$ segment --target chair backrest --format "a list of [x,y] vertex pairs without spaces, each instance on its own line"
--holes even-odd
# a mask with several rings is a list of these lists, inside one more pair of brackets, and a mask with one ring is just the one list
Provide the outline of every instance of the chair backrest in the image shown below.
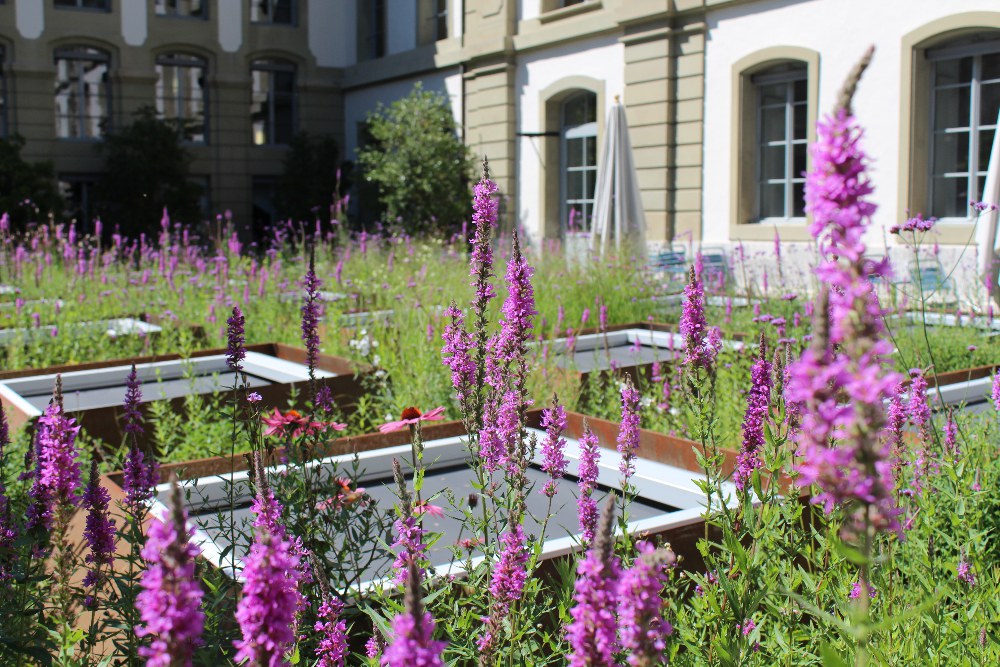
[[934,263],[923,263],[917,266],[916,262],[910,262],[909,267],[912,282],[919,284],[922,290],[936,290],[940,289],[946,285],[947,279],[940,264]]
[[662,251],[654,255],[650,260],[650,264],[653,268],[660,269],[669,269],[675,267],[686,265],[685,255],[683,251],[672,251]]

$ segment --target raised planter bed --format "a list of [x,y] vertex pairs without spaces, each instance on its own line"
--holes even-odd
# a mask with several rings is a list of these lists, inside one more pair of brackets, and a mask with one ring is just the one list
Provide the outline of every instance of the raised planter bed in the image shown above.
[[946,406],[957,407],[962,405],[965,412],[976,414],[989,412],[995,409],[991,399],[993,377],[1000,369],[1000,364],[997,364],[938,374],[928,378],[928,385],[933,388],[928,393],[933,405],[941,401]]
[[[642,430],[634,483],[639,495],[630,509],[630,532],[634,535],[655,536],[670,542],[686,569],[701,569],[702,561],[696,547],[697,538],[704,537],[704,496],[694,481],[702,477],[694,451],[694,442]],[[228,513],[228,486],[231,474],[237,495],[236,521],[251,520],[247,465],[246,457],[239,455],[161,466],[161,476],[172,472],[182,479],[187,490],[188,508],[202,553],[208,561],[222,568],[227,541],[213,521],[220,510]],[[566,456],[569,460],[569,476],[560,485],[543,552],[543,559],[559,558],[578,549],[575,476],[579,462],[578,438],[582,435],[585,418],[601,441],[600,498],[610,490],[620,491],[619,454],[613,449],[619,425],[569,412]],[[383,509],[390,509],[395,499],[390,461],[395,457],[402,461],[410,456],[409,435],[406,431],[336,439],[330,442],[311,464],[320,472],[337,464],[348,466],[356,453],[363,473],[356,481]],[[462,422],[448,422],[424,426],[425,460],[429,462],[423,493],[425,499],[447,488],[459,499],[473,490]],[[448,547],[457,541],[460,525],[455,519],[426,516],[427,529],[444,534],[429,553],[438,574],[457,574],[460,568],[452,562]],[[528,515],[544,516],[547,499],[537,492],[545,477],[540,468],[542,454],[538,453],[528,476],[537,486],[528,496]],[[364,579],[374,582],[391,561],[391,557],[366,571]],[[116,472],[105,479],[115,497],[120,494],[121,474]],[[541,411],[528,412],[529,427],[540,436]],[[160,499],[167,497],[168,485],[158,486],[154,512],[166,510]],[[731,473],[736,453],[725,451],[725,469]],[[529,517],[525,532],[538,534],[539,527]],[[237,560],[245,545],[237,545]],[[279,473],[281,465],[270,469]]]
[[[75,415],[88,433],[115,446],[121,441],[122,433],[119,415],[125,392],[126,378],[134,362],[141,381],[144,402],[165,400],[180,408],[186,396],[210,394],[232,388],[235,375],[227,368],[224,348],[195,352],[185,359],[175,355],[165,355],[0,373],[0,402],[8,412],[10,423],[15,427],[31,422],[42,414],[51,396],[57,374],[62,375],[65,408]],[[284,407],[293,390],[303,395],[308,376],[304,350],[281,344],[269,343],[248,346],[244,364],[250,388],[261,395],[263,407],[277,406]],[[368,368],[360,368],[343,358],[320,354],[317,372],[319,382],[330,387],[337,405],[347,412],[352,411],[363,390],[356,372],[367,373]]]
[[[572,341],[568,338],[550,339],[543,344],[548,345],[548,353],[558,368],[579,374],[581,383],[586,383],[594,376],[603,376],[610,372],[621,375],[630,375],[635,382],[640,382],[642,376],[648,375],[656,362],[667,364],[674,361],[674,351],[684,351],[684,339],[672,325],[654,322],[635,322],[609,326],[602,330],[590,328],[581,330]],[[735,340],[724,340],[723,345],[725,349],[740,350],[744,345],[737,336]]]

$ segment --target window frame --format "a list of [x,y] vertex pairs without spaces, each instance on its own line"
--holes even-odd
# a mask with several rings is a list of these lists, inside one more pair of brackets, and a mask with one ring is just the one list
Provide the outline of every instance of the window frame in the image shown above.
[[[803,202],[803,215],[796,216],[794,199],[795,185],[802,184],[804,193],[805,176],[794,174],[795,146],[805,146],[807,166],[808,162],[808,70],[804,63],[789,62],[773,66],[750,76],[750,82],[754,89],[755,109],[756,113],[754,145],[755,159],[755,171],[754,216],[747,224],[775,225],[804,224],[806,220]],[[784,144],[784,172],[781,179],[765,179],[763,173],[765,145],[763,124],[765,107],[762,96],[762,88],[773,84],[785,84],[786,100],[781,104],[784,108],[785,126],[782,140],[769,143]],[[784,216],[762,216],[765,185],[783,184],[784,190]],[[806,137],[795,138],[795,106],[806,107]],[[802,100],[795,99],[795,82],[804,82],[806,94]],[[781,71],[774,71],[783,67],[788,69]]]
[[[935,169],[937,138],[938,134],[953,134],[964,132],[968,133],[967,172],[942,172],[939,176],[960,181],[964,174],[968,201],[981,201],[979,180],[986,177],[986,171],[980,171],[978,163],[980,133],[984,130],[998,130],[997,119],[985,124],[981,122],[981,96],[983,83],[1000,85],[1000,77],[983,81],[982,76],[982,56],[994,54],[1000,55],[1000,39],[992,39],[970,44],[954,44],[924,49],[924,57],[929,64],[928,139],[926,170],[927,214],[933,216],[936,210],[935,193],[938,174]],[[938,94],[941,89],[958,89],[968,86],[969,113],[967,125],[936,129]],[[972,56],[972,70],[968,84],[961,83],[939,86],[937,81],[939,76],[938,66],[943,62],[958,60]],[[951,224],[972,223],[975,216],[970,206],[966,206],[966,216],[940,216],[938,222]]]
[[[156,94],[154,105],[157,109],[157,117],[163,120],[168,120],[159,108],[160,102],[159,67],[188,68],[197,67],[201,69],[201,121],[202,125],[201,139],[185,139],[185,143],[196,145],[206,145],[210,143],[209,110],[209,95],[206,81],[208,74],[208,60],[201,56],[184,52],[166,52],[156,56],[154,63],[154,71],[157,75]],[[185,124],[192,119],[176,116],[171,120],[178,120]],[[172,102],[179,107],[179,102],[188,100],[174,96]]]
[[71,5],[60,4],[60,0],[53,0],[53,7],[57,10],[79,11],[105,13],[111,13],[113,9],[112,0],[98,0],[104,4],[104,7],[87,7],[82,5],[85,0],[69,0],[75,3]]
[[[184,14],[178,12],[175,5],[175,10],[171,12],[167,7],[168,0],[155,0],[154,3],[153,15],[161,18],[187,20],[200,21],[209,20],[210,8],[211,3],[207,0],[202,0],[202,9],[200,15]],[[162,1],[165,8],[163,14],[157,11],[158,4]]]
[[[592,230],[593,208],[595,203],[594,192],[589,192],[590,196],[573,200],[569,199],[569,186],[571,173],[579,173],[584,182],[582,190],[586,195],[587,174],[593,171],[596,191],[597,169],[599,120],[597,111],[598,95],[590,90],[580,90],[568,96],[559,103],[559,216],[560,236],[564,238],[569,232],[569,213],[577,205],[582,206],[582,214],[585,225],[580,228],[580,232],[589,234]],[[583,98],[589,98],[593,103],[594,119],[578,125],[569,126],[566,121],[566,112],[569,105]],[[581,167],[569,167],[569,141],[584,139]],[[587,163],[586,139],[593,137],[595,146],[593,166]],[[589,208],[590,215],[588,220],[587,212]]]
[[[58,85],[58,64],[60,60],[66,60],[80,62],[102,63],[106,65],[106,70],[101,83],[102,90],[101,95],[104,99],[106,113],[101,120],[107,126],[102,128],[102,122],[98,123],[99,133],[95,135],[77,136],[62,136],[59,131],[59,123],[60,117],[58,105],[55,104],[56,138],[65,141],[81,141],[90,142],[103,140],[106,129],[110,129],[113,121],[113,98],[110,78],[112,67],[112,58],[109,52],[93,46],[79,44],[70,46],[57,48],[53,51],[53,58],[56,69],[56,81]],[[84,105],[80,105],[74,122],[79,123],[82,130],[91,118],[85,115]],[[78,77],[75,87],[74,94],[81,98],[84,84],[82,77]],[[58,95],[58,89],[53,92],[53,103]]]
[[[299,4],[298,0],[287,0],[290,4],[290,22],[277,22],[273,20],[274,14],[274,5],[283,0],[250,0],[250,6],[248,14],[251,25],[295,27],[299,26]],[[259,2],[266,2],[268,9],[268,18],[264,20],[257,19],[253,19],[254,14],[253,5]]]
[[[276,146],[288,146],[298,130],[298,68],[293,61],[279,58],[266,57],[253,60],[250,65],[251,81],[250,89],[251,133],[251,145],[259,147]],[[267,72],[271,75],[269,79],[268,99],[273,101],[275,80],[273,74],[281,72],[292,74],[291,108],[291,125],[288,142],[274,142],[275,128],[275,106],[272,101],[268,106],[267,131],[265,135],[268,139],[261,143],[257,143],[253,126],[254,90],[253,76],[254,72]]]

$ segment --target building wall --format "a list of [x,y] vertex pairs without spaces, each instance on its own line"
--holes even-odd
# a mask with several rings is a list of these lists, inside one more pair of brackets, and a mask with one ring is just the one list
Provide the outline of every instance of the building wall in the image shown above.
[[[846,75],[869,45],[875,45],[875,56],[855,94],[853,109],[865,129],[864,146],[872,161],[872,175],[879,207],[867,240],[870,245],[882,245],[888,227],[907,218],[908,210],[899,200],[900,189],[909,176],[907,167],[899,163],[906,137],[901,137],[901,108],[910,91],[902,73],[905,61],[911,57],[903,49],[905,35],[937,20],[967,12],[1000,12],[1000,7],[993,0],[914,0],[872,3],[861,0],[774,0],[721,8],[707,13],[708,38],[705,57],[704,228],[706,241],[756,240],[767,241],[773,238],[775,229],[759,230],[734,218],[733,198],[737,189],[730,170],[735,159],[733,125],[736,112],[734,66],[749,55],[778,46],[814,51],[818,54],[818,113],[829,114]],[[805,224],[781,226],[777,231],[787,241],[806,240]],[[962,242],[968,235],[948,233],[939,240],[943,243]],[[996,14],[995,27],[1000,27],[1000,13]]]
[[55,79],[54,50],[61,46],[82,45],[100,48],[111,54],[112,124],[121,127],[139,107],[155,104],[155,62],[158,54],[183,51],[207,59],[206,88],[209,134],[207,143],[188,146],[193,156],[192,175],[210,179],[210,202],[215,211],[231,210],[238,222],[248,225],[251,218],[251,186],[254,176],[274,176],[281,173],[286,146],[252,146],[250,123],[250,62],[259,57],[282,57],[297,64],[297,128],[316,134],[333,134],[343,146],[343,96],[335,63],[343,61],[343,51],[330,46],[337,42],[317,33],[313,26],[334,16],[326,0],[301,0],[296,26],[252,24],[244,0],[223,0],[209,4],[208,19],[166,17],[155,15],[153,0],[115,1],[110,12],[60,9],[39,0],[12,0],[0,5],[0,39],[6,45],[10,132],[23,134],[27,141],[23,155],[30,160],[53,160],[57,174],[97,174],[103,166],[94,141],[56,139],[53,94]]

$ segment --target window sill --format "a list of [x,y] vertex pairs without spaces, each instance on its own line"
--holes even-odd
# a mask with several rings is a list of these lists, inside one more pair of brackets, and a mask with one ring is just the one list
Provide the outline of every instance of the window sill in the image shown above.
[[539,21],[543,24],[578,15],[595,10],[600,9],[602,5],[602,0],[585,0],[584,2],[544,12],[539,17]]
[[[930,232],[924,235],[921,243],[925,245],[936,243],[947,245],[967,245],[976,246],[976,223],[964,218],[950,219],[938,220]],[[898,245],[912,245],[912,235],[908,234],[904,237],[893,234]]]
[[776,234],[782,242],[808,242],[814,240],[808,228],[807,219],[792,219],[776,223],[772,222],[730,224],[730,241],[749,241],[770,242],[774,240]]

